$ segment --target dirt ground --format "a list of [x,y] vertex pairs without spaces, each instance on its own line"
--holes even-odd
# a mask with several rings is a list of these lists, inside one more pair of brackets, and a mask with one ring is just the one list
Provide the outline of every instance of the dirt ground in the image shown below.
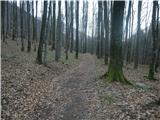
[[119,83],[107,83],[100,77],[107,71],[107,66],[104,65],[103,60],[98,60],[94,55],[88,54],[81,54],[79,60],[72,59],[67,62],[63,60],[57,63],[52,56],[48,56],[48,60],[47,65],[38,65],[35,61],[36,56],[36,52],[29,53],[25,52],[21,52],[19,48],[21,45],[17,46],[13,41],[7,44],[2,43],[2,55],[1,53],[2,61],[2,91],[1,95],[2,103],[2,120],[160,120],[160,105],[156,102],[160,93],[160,72],[156,74],[157,81],[151,81],[147,80],[144,76],[148,74],[148,66],[139,65],[138,70],[134,70],[132,65],[124,66],[124,73],[128,80],[129,80],[135,85],[133,86],[123,85]]

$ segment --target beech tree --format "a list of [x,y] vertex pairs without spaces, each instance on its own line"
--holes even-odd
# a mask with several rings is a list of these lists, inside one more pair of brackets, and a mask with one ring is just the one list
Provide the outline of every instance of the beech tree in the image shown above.
[[107,8],[108,10],[107,5],[107,1],[104,1],[104,24],[105,28],[104,26],[105,30],[105,44],[104,42],[105,46],[105,54],[104,52],[105,56],[104,54],[104,60],[105,64],[108,64],[108,52],[109,48],[108,50],[109,45],[107,44],[109,44],[108,40],[109,42],[109,16],[108,12]]
[[106,80],[111,82],[114,81],[118,81],[120,82],[129,84],[130,83],[125,77],[123,73],[122,66],[123,66],[122,49],[122,41],[123,25],[123,17],[124,13],[125,1],[114,1],[112,15],[112,21],[111,26],[112,24],[111,32],[111,36],[110,59],[108,71],[106,75]]
[[20,4],[20,8],[21,22],[21,51],[24,51],[24,2],[23,0]]
[[52,25],[53,29],[53,34],[52,32],[53,35],[52,40],[53,38],[52,45],[52,50],[56,49],[55,48],[56,34],[55,36],[56,30],[56,1],[53,1],[53,20],[52,18],[53,22],[52,21],[53,27]]
[[61,55],[61,43],[62,45],[61,40],[61,1],[58,1],[58,15],[57,26],[56,33],[57,31],[56,37],[57,35],[56,40],[55,56],[55,60],[58,61]]
[[37,62],[40,64],[44,63],[43,62],[42,58],[43,48],[44,40],[45,36],[44,35],[46,27],[46,23],[47,13],[47,6],[48,2],[46,1],[44,1],[44,8],[42,18],[42,23],[40,37],[39,45],[38,49],[37,58]]
[[76,43],[75,47],[76,51],[75,58],[78,59],[79,47],[79,1],[76,1]]
[[97,27],[98,31],[97,42],[97,57],[100,58],[100,30],[101,26],[100,28],[102,17],[102,1],[98,1],[98,29]]
[[136,45],[135,50],[134,63],[134,68],[136,69],[138,66],[139,52],[139,47],[140,33],[140,27],[141,15],[141,11],[142,1],[138,1],[138,17],[137,15],[138,19],[137,24],[138,22],[137,27],[137,34]]
[[71,16],[70,28],[70,32],[71,36],[70,34],[71,38],[70,51],[72,54],[73,50],[74,38],[74,30],[73,25],[74,21],[73,23],[74,19],[74,15],[73,8],[73,3],[75,2],[72,1],[70,2],[71,6],[70,8]]
[[34,47],[34,52],[36,49],[36,39],[35,41],[36,37],[36,35],[35,31],[36,33],[35,28],[36,30],[35,25],[34,11],[34,1],[32,1],[32,24],[33,36],[32,34],[33,38],[32,37],[33,41]]
[[68,16],[69,18],[68,9],[68,3],[69,2],[65,1],[65,9],[66,23],[66,37],[65,50],[66,56],[66,60],[68,60],[68,56],[69,42],[70,36],[69,35],[70,31],[69,26],[69,21]]
[[27,31],[28,35],[28,42],[27,51],[30,52],[31,50],[31,43],[30,30],[30,3],[31,2],[27,1],[27,19],[28,29],[28,33]]
[[149,71],[148,78],[151,80],[155,79],[154,78],[155,63],[156,57],[156,38],[157,40],[156,35],[156,6],[158,5],[158,1],[153,1],[153,5],[152,20],[152,55]]
[[128,33],[129,30],[128,30],[130,15],[131,17],[131,9],[132,1],[129,1],[128,11],[126,19],[126,23],[125,30],[126,31],[125,38],[125,47],[124,45],[125,49],[124,47],[125,51],[124,53],[125,55],[124,54],[125,58],[126,62],[127,62],[129,58],[128,59],[129,55],[128,57],[129,47],[129,42],[128,35],[129,31]]

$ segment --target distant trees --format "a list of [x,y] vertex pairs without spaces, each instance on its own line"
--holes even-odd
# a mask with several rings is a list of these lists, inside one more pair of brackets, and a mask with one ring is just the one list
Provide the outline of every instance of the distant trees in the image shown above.
[[[92,15],[90,17],[90,2],[87,0],[81,1],[63,1],[59,0],[57,5],[55,1],[44,1],[42,19],[41,18],[38,13],[38,1],[1,1],[1,31],[2,41],[7,43],[7,40],[10,39],[14,40],[17,44],[20,43],[20,47],[21,51],[26,51],[30,52],[32,51],[31,47],[33,43],[34,52],[36,50],[37,43],[38,45],[37,57],[36,58],[37,62],[41,64],[46,62],[48,52],[47,51],[48,45],[55,54],[55,61],[59,61],[63,57],[69,60],[69,54],[75,52],[75,58],[78,59],[79,53],[88,53],[96,54],[98,58],[103,58],[106,65],[110,59],[108,73],[107,79],[111,81],[120,81],[126,83],[127,81],[123,75],[122,66],[123,60],[125,60],[127,64],[132,63],[134,68],[138,68],[138,64],[143,64],[150,65],[150,68],[148,76],[149,80],[154,78],[154,72],[157,72],[160,62],[160,48],[159,33],[160,29],[159,24],[159,5],[157,1],[153,1],[153,12],[148,3],[146,9],[151,9],[146,11],[146,14],[141,17],[142,7],[144,7],[143,1],[138,1],[138,8],[136,11],[134,10],[135,6],[134,1],[125,2],[128,7],[124,8],[125,1],[118,2],[116,1],[113,2],[109,1],[93,1]],[[135,19],[135,13],[138,13],[136,19],[137,30],[136,34],[134,29]],[[144,20],[146,25],[144,30],[140,28]],[[123,12],[125,8],[126,14],[124,22],[122,20],[124,15]],[[62,1],[65,6],[63,11],[61,7]],[[150,14],[152,14],[152,22],[150,20]],[[56,6],[58,11],[58,15],[56,15]],[[126,24],[122,30],[123,23]],[[82,3],[82,7],[78,6]],[[151,25],[149,27],[150,21]]]

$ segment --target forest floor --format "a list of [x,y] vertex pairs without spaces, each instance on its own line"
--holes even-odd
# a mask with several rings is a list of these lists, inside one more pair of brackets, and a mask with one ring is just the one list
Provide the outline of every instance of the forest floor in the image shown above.
[[113,83],[107,83],[100,77],[105,73],[107,69],[102,59],[97,60],[96,56],[89,54],[81,54],[78,60],[74,59],[74,54],[69,55],[70,59],[66,62],[63,55],[62,59],[58,63],[54,61],[54,53],[50,51],[48,53],[48,60],[46,65],[40,65],[35,62],[36,52],[29,53],[20,51],[20,45],[17,47],[14,41],[10,41],[8,44],[2,43],[2,51],[1,55],[2,63],[1,69],[2,67],[2,90],[1,94],[2,104],[2,114],[1,116],[2,120],[139,120],[160,120],[160,105],[156,102],[160,96],[160,73],[156,73],[157,81],[151,81],[147,80],[144,76],[148,74],[148,66],[143,65],[139,65],[139,69],[134,70],[131,65],[124,66],[124,73],[127,79],[131,81],[135,86],[124,85],[115,82]]

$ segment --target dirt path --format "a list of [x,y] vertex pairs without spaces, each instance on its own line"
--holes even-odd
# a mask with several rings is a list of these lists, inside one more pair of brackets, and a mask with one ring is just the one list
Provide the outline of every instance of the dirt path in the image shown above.
[[70,120],[76,120],[89,119],[89,115],[91,110],[92,102],[94,99],[95,95],[95,91],[93,90],[88,86],[91,81],[95,79],[96,75],[94,71],[95,71],[95,62],[92,56],[91,55],[87,55],[80,58],[82,59],[78,67],[75,68],[65,73],[64,74],[53,79],[53,84],[49,87],[53,89],[50,89],[49,94],[45,99],[46,102],[38,102],[43,104],[39,105],[36,105],[35,109],[32,113],[32,118],[36,119],[40,118],[41,119]]

